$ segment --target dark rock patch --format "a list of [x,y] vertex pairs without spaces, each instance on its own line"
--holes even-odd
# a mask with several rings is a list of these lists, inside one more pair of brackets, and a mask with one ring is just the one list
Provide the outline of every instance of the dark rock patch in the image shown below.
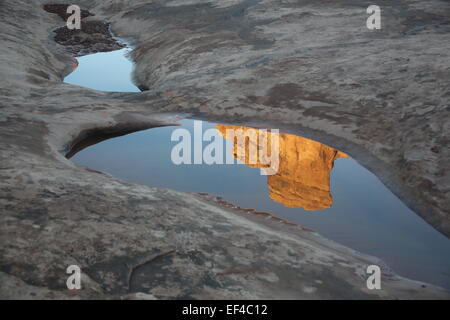
[[[117,50],[127,46],[114,39],[110,31],[110,24],[104,21],[87,21],[82,19],[96,15],[86,10],[81,10],[81,29],[70,29],[65,26],[54,30],[55,35],[54,40],[59,44],[65,46],[67,50],[75,56],[80,56],[100,52],[107,52]],[[45,11],[56,14],[66,21],[70,15],[66,13],[68,5],[64,4],[48,4],[43,6]]]

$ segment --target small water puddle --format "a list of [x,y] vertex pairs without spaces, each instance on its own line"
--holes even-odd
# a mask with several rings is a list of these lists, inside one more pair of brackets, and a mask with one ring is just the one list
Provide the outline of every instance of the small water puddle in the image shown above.
[[[407,207],[380,182],[378,178],[344,153],[315,141],[289,134],[280,134],[280,159],[278,173],[264,177],[260,171],[261,165],[245,165],[245,160],[239,165],[215,164],[177,165],[173,163],[171,155],[176,142],[170,140],[175,129],[185,128],[193,137],[195,120],[183,120],[181,127],[166,127],[151,129],[104,141],[86,148],[71,158],[77,164],[105,172],[123,179],[153,186],[165,187],[186,192],[200,192],[222,197],[226,200],[244,208],[253,208],[259,211],[269,212],[304,226],[314,229],[324,236],[356,250],[381,258],[400,275],[450,288],[450,240],[435,230]],[[132,63],[124,57],[127,49],[106,53],[100,53],[79,58],[80,67],[65,79],[66,82],[99,90],[138,92],[131,80]],[[203,130],[212,129],[217,131],[226,147],[226,130],[234,127],[202,121]],[[233,156],[235,146],[232,142],[223,150],[224,155]],[[241,130],[251,130],[242,126]],[[194,144],[191,151],[194,155]]]
[[131,76],[133,68],[133,63],[126,57],[130,49],[124,47],[124,49],[108,52],[97,53],[77,58],[79,65],[75,70],[64,79],[64,82],[89,88],[102,91],[125,92],[141,92],[132,82]]

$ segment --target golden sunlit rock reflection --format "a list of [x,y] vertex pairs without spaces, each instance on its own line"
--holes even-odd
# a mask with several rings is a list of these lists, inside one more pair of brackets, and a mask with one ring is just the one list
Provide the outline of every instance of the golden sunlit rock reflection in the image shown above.
[[[283,134],[267,132],[263,133],[269,136],[267,140],[269,144],[271,140],[270,136],[277,134],[279,143],[279,167],[277,173],[267,176],[267,182],[269,190],[269,195],[271,199],[288,207],[302,207],[306,210],[320,210],[330,208],[333,202],[330,190],[330,173],[333,167],[335,160],[339,158],[349,158],[347,155],[335,149],[315,141],[302,137],[289,134]],[[263,161],[249,161],[250,140],[245,140],[245,157],[238,157],[238,151],[241,146],[238,145],[238,139],[234,139],[233,156],[248,166],[255,168],[263,168],[266,166]],[[229,139],[231,130],[243,134],[247,130],[254,130],[256,129],[239,126],[233,126],[217,125],[216,128],[225,139]],[[258,145],[258,150],[262,147]]]

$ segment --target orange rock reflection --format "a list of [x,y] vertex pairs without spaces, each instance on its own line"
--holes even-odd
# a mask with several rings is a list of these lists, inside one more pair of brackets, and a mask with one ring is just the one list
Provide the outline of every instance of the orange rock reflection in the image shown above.
[[[278,134],[279,142],[279,167],[277,173],[268,176],[267,180],[269,191],[269,195],[271,199],[288,207],[302,207],[306,210],[319,210],[331,207],[333,201],[330,189],[330,173],[333,167],[335,160],[339,158],[349,158],[347,155],[335,149],[315,141],[305,138],[288,134]],[[217,125],[216,128],[224,138],[228,139],[227,130],[242,130],[241,133],[247,130],[255,130],[252,128],[237,126],[233,126]],[[262,168],[265,166],[259,161],[249,163],[249,142],[247,139],[245,149],[245,157],[242,162],[251,167],[258,168]],[[235,139],[233,147],[233,156],[238,159],[238,139]],[[278,133],[268,133],[269,136]]]

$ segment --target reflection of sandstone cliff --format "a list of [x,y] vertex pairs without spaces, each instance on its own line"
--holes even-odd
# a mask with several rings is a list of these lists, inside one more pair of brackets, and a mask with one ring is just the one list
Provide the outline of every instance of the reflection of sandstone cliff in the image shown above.
[[[317,210],[329,208],[332,204],[332,197],[330,191],[330,172],[333,167],[334,160],[338,158],[347,158],[347,155],[335,149],[309,139],[289,134],[279,134],[279,142],[280,156],[278,173],[268,176],[268,184],[270,197],[275,201],[280,203],[288,207],[302,207],[307,210]],[[245,132],[251,128],[232,126],[217,125],[217,129],[225,138],[229,138],[226,133],[226,129],[241,129]],[[237,141],[236,139],[233,152],[235,157],[237,157]],[[258,164],[249,164],[252,167],[262,167],[265,165]],[[245,163],[248,164],[248,147],[247,143],[246,154],[246,159]]]

